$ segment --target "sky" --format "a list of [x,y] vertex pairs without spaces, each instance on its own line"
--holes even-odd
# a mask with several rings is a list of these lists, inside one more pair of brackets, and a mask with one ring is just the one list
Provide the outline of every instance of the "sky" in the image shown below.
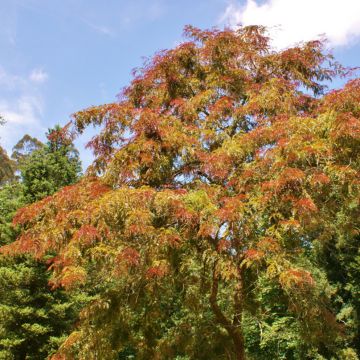
[[[274,48],[280,49],[299,42],[325,36],[328,40],[328,45],[337,60],[348,66],[360,66],[360,0],[156,0],[0,0],[0,114],[6,119],[6,124],[0,127],[0,144],[11,154],[11,149],[22,136],[27,133],[44,141],[47,129],[57,124],[63,125],[68,122],[72,113],[90,106],[116,101],[116,95],[130,82],[132,69],[141,65],[145,57],[150,57],[157,51],[174,47],[182,41],[183,27],[188,24],[203,28],[259,24],[268,25]],[[76,140],[76,145],[80,151],[84,169],[91,161],[91,153],[83,147],[94,132],[89,130],[85,135]],[[340,81],[332,86],[341,86]]]

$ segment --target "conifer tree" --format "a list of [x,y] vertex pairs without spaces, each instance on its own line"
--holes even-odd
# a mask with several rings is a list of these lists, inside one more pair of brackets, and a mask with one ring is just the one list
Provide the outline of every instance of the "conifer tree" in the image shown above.
[[[28,359],[45,359],[55,351],[66,337],[76,320],[78,311],[81,303],[86,300],[86,296],[69,296],[60,289],[54,291],[48,286],[49,274],[47,270],[46,259],[34,260],[30,255],[20,255],[13,258],[0,257],[0,359],[13,359],[17,360]],[[80,165],[77,157],[69,154],[77,154],[71,140],[52,148],[52,139],[45,147],[36,139],[25,135],[14,148],[13,157],[19,167],[21,180],[14,179],[0,189],[0,245],[10,244],[15,240],[19,229],[11,224],[16,210],[35,199],[49,195],[63,185],[67,185],[77,180]],[[48,183],[52,186],[45,189],[44,183]],[[61,131],[61,127],[57,127],[57,131]],[[52,177],[59,176],[60,180]]]
[[39,200],[47,196],[52,194],[61,187],[72,184],[79,178],[81,171],[81,163],[79,159],[79,154],[74,146],[67,125],[63,128],[57,126],[53,129],[49,129],[47,135],[48,143],[44,146],[40,146],[23,159],[22,163],[20,164],[21,178],[28,202]]

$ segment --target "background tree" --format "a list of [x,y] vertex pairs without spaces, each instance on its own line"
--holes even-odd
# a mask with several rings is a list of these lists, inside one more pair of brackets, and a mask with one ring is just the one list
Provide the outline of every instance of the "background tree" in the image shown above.
[[96,156],[92,171],[104,174],[101,179],[87,178],[19,211],[13,221],[23,228],[19,240],[1,249],[6,254],[29,252],[40,259],[56,252],[51,261],[52,285],[69,289],[93,289],[98,296],[81,314],[81,323],[62,345],[54,358],[113,359],[130,355],[140,359],[215,359],[276,358],[301,359],[358,358],[345,331],[353,331],[337,319],[327,269],[320,268],[317,258],[323,250],[343,239],[356,245],[359,226],[359,113],[360,79],[352,80],[344,89],[323,96],[325,88],[322,82],[347,72],[323,52],[323,45],[318,40],[279,52],[271,51],[263,27],[251,26],[232,31],[203,31],[190,27],[185,30],[189,40],[172,50],[161,52],[135,72],[135,80],[123,91],[120,102],[92,108],[74,114],[75,125],[79,133],[91,124],[103,126],[100,132],[90,143]]
[[14,178],[14,164],[8,156],[5,150],[0,145],[0,186],[8,182]]
[[[44,359],[55,351],[66,337],[76,320],[79,309],[86,299],[86,295],[76,295],[68,296],[61,290],[51,290],[48,284],[50,274],[47,270],[46,259],[41,260],[35,260],[29,255],[23,255],[12,258],[0,257],[0,359]],[[20,178],[31,169],[31,173],[35,175],[31,178],[27,178],[26,186],[18,178],[0,188],[0,245],[11,244],[19,233],[18,227],[12,226],[12,220],[16,210],[25,205],[33,195],[28,189],[33,189],[31,182],[50,182],[54,188],[58,181],[50,178],[57,173],[43,170],[56,168],[57,171],[71,169],[69,174],[61,173],[62,179],[71,179],[75,180],[71,165],[66,166],[66,159],[71,162],[70,158],[66,157],[68,152],[58,147],[56,154],[49,155],[50,149],[48,145],[48,152],[44,151],[44,146],[37,140],[25,135],[14,148],[14,158],[20,166],[21,171]],[[32,159],[38,158],[41,154],[45,155],[41,162],[32,162]],[[55,163],[60,156],[60,151],[64,158],[59,166]],[[73,145],[69,142],[66,146],[74,150]],[[43,196],[49,195],[44,188],[42,192]]]
[[[12,161],[9,158],[5,150],[0,145],[0,186],[4,184],[10,180],[14,177],[14,165]],[[0,116],[0,126],[2,126],[5,122],[5,121],[1,115]]]
[[81,163],[79,159],[79,154],[74,146],[67,126],[62,129],[59,125],[47,132],[48,143],[44,146],[34,151],[24,159],[20,167],[21,173],[21,177],[28,203],[32,202],[52,194],[61,187],[74,183],[79,178],[81,171]]
[[27,134],[25,134],[17,143],[13,148],[12,150],[13,150],[11,157],[16,163],[18,168],[25,159],[29,156],[36,150],[40,149],[44,146],[38,139]]

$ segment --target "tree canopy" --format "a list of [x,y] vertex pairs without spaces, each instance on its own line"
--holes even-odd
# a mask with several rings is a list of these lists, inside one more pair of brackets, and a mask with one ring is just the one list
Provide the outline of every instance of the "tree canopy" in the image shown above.
[[27,134],[25,134],[15,145],[12,150],[13,150],[11,157],[16,163],[18,167],[20,166],[23,161],[25,161],[26,158],[31,155],[31,153],[43,147],[43,146],[42,142],[38,140],[38,139]]
[[[346,256],[359,256],[359,191],[360,79],[351,80],[343,89],[326,93],[324,82],[347,74],[348,70],[332,60],[324,51],[322,42],[314,41],[281,51],[271,50],[264,28],[256,25],[235,30],[201,30],[187,26],[185,33],[189,40],[171,50],[160,52],[134,72],[134,80],[120,95],[118,102],[89,108],[74,114],[74,128],[80,133],[89,125],[100,126],[100,131],[89,144],[96,157],[88,176],[79,182],[18,211],[13,222],[22,228],[20,238],[0,250],[5,254],[30,253],[39,259],[51,255],[52,288],[63,287],[68,290],[92,288],[97,298],[82,311],[80,322],[52,359],[110,359],[135,357],[139,359],[255,359],[357,358],[354,339],[357,330],[345,321],[344,308],[335,306],[332,300],[337,291],[331,282],[330,268],[319,264],[326,258],[328,249],[346,249]],[[345,259],[336,263],[346,273]],[[349,309],[355,319],[359,307]],[[355,284],[358,274],[348,273]]]

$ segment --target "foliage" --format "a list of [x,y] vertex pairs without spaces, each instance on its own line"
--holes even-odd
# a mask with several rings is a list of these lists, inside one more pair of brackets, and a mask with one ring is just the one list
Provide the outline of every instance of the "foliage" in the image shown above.
[[81,133],[89,124],[102,126],[100,133],[89,144],[96,156],[92,171],[102,174],[102,178],[89,177],[18,211],[13,223],[23,229],[17,241],[2,248],[4,254],[30,253],[40,259],[56,253],[50,261],[51,285],[69,290],[92,288],[98,297],[81,312],[79,325],[65,341],[53,359],[115,359],[130,354],[138,359],[225,359],[266,358],[266,354],[281,359],[305,359],[356,356],[348,332],[354,331],[336,315],[336,306],[331,302],[334,292],[328,268],[319,269],[319,259],[329,244],[351,244],[358,249],[359,231],[359,193],[360,79],[352,80],[343,89],[324,95],[323,81],[347,72],[322,51],[322,42],[313,41],[279,52],[270,50],[264,27],[251,26],[232,31],[185,29],[189,40],[172,50],[161,52],[135,72],[133,82],[122,92],[119,102],[80,111],[74,115],[75,128]]
[[64,186],[74,183],[79,177],[81,170],[81,165],[78,152],[75,148],[65,126],[62,130],[58,125],[55,129],[50,129],[47,135],[48,139],[48,143],[42,147],[37,143],[33,146],[36,150],[25,156],[19,152],[16,157],[22,160],[20,164],[21,177],[25,190],[24,189],[28,202],[39,200],[48,195],[52,194],[58,189]]
[[[14,176],[14,170],[12,161],[9,158],[5,150],[0,145],[0,186],[6,183],[11,180]],[[5,122],[5,121],[1,115],[0,116],[0,126],[6,123]]]
[[28,257],[18,257],[14,259],[0,259],[0,359],[45,359],[57,349],[69,333],[79,309],[87,300],[86,296],[68,296],[62,291],[50,291],[48,284],[48,276],[45,263],[39,263]]
[[14,178],[14,165],[10,158],[8,156],[5,150],[0,145],[0,186],[10,181]]
[[15,228],[11,226],[13,217],[19,208],[25,205],[25,200],[23,194],[23,188],[21,184],[17,182],[13,182],[3,186],[0,190],[0,245],[8,244],[14,241],[18,233]]
[[[39,262],[28,256],[12,258],[0,257],[0,359],[43,359],[56,350],[66,336],[76,318],[78,309],[85,300],[86,296],[69,297],[62,291],[50,291],[48,285],[49,275],[46,269],[46,262]],[[17,230],[10,225],[16,209],[25,204],[25,199],[22,183],[14,182],[3,187],[0,191],[0,239],[2,245],[11,243],[16,238]]]
[[13,152],[11,156],[11,157],[16,163],[18,168],[20,166],[22,162],[24,162],[27,157],[31,155],[31,153],[42,148],[43,144],[36,138],[29,136],[31,135],[25,134],[17,143],[13,148]]
[[[0,359],[45,359],[57,349],[69,333],[77,317],[79,310],[88,300],[87,294],[66,294],[61,290],[51,290],[48,285],[49,277],[46,260],[35,260],[29,256],[19,256],[11,258],[0,256]],[[12,226],[12,220],[17,209],[25,205],[29,198],[29,188],[33,190],[32,182],[40,180],[43,185],[46,180],[52,181],[50,177],[57,173],[53,172],[45,172],[41,178],[42,170],[56,168],[58,172],[70,169],[70,174],[62,174],[63,181],[73,181],[77,179],[73,173],[77,165],[68,156],[69,152],[74,150],[71,144],[66,144],[67,150],[58,147],[56,153],[47,152],[36,139],[25,136],[15,147],[14,157],[24,174],[29,174],[29,166],[33,173],[38,175],[31,178],[27,177],[27,182],[20,182],[15,179],[10,183],[5,184],[0,190],[0,245],[11,244],[16,238],[20,229]],[[45,155],[40,164],[32,161],[37,158],[33,153]],[[47,189],[42,189],[42,193],[48,196]],[[57,182],[53,181],[53,186],[57,186]],[[65,163],[67,158],[69,164]],[[55,162],[61,160],[60,164]]]

